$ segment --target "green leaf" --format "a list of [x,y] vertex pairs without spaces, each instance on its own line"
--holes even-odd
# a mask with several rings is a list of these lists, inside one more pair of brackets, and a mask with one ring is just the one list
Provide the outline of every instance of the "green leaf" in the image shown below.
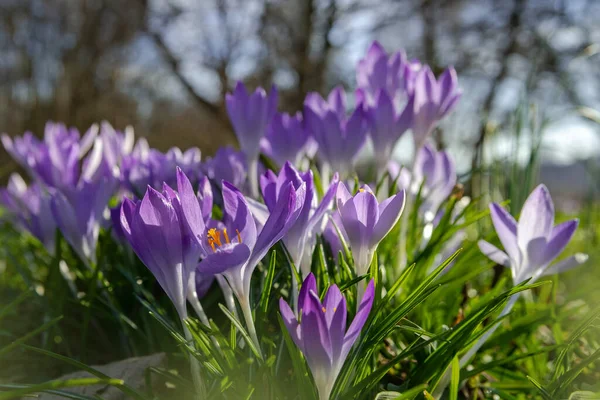
[[219,304],[221,310],[227,317],[241,334],[244,338],[246,343],[249,347],[258,360],[262,360],[262,357],[260,353],[257,349],[246,330],[239,320],[223,305]]
[[108,385],[115,386],[124,384],[123,380],[117,379],[82,378],[80,379],[61,380],[49,381],[44,383],[32,385],[6,392],[0,392],[0,400],[6,400],[18,398],[31,394],[63,388],[67,388],[83,386],[100,385]]
[[15,348],[19,346],[31,338],[40,333],[46,330],[50,327],[54,325],[64,317],[60,316],[49,321],[45,323],[39,327],[16,340],[4,347],[0,349],[0,357],[1,357]]
[[449,400],[458,400],[459,387],[460,379],[460,368],[459,359],[457,355],[453,359],[451,366],[451,378],[450,387]]
[[274,279],[276,267],[276,252],[277,251],[273,250],[271,256],[269,266],[266,277],[264,283],[259,303],[259,309],[266,315],[268,311],[269,301]]
[[529,376],[527,376],[527,378],[538,390],[541,394],[543,399],[546,400],[556,400],[547,390],[542,387],[540,383],[539,383],[533,378]]
[[0,310],[0,319],[1,321],[4,317],[21,303],[31,297],[32,293],[30,290],[28,290],[19,295],[19,296]]

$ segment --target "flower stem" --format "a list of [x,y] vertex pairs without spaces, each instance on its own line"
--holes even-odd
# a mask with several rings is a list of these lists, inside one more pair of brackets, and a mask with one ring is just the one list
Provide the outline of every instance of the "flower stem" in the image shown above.
[[293,308],[296,315],[298,314],[298,284],[297,280],[295,276],[292,276],[292,294],[291,298],[293,302]]
[[262,353],[256,331],[251,309],[249,303],[246,299],[237,299],[242,301],[240,301],[240,305],[247,327],[249,335],[255,346],[257,350],[261,360],[263,359]]
[[[469,363],[471,359],[493,334],[502,322],[498,322],[484,334],[478,340],[469,350],[468,352],[461,357],[459,362],[460,368],[464,368]],[[441,398],[442,395],[449,383],[451,378],[451,372],[450,367],[448,367],[432,394],[434,398]],[[498,318],[501,318],[507,315],[513,308],[520,296],[520,293],[515,293],[509,300],[500,314]]]
[[413,197],[411,193],[411,188],[413,184],[414,173],[417,157],[420,147],[415,147],[415,153],[412,160],[410,172],[411,176],[409,187],[403,188],[406,192],[406,200],[402,217],[401,218],[401,222],[399,242],[399,253],[398,264],[396,270],[400,273],[403,269],[407,267],[408,257],[407,239],[409,222],[411,218],[411,214],[413,211]]
[[[201,399],[206,398],[206,390],[202,378],[201,373],[201,369],[200,365],[199,360],[194,357],[194,355],[190,354],[190,366],[192,379],[197,397]],[[185,322],[184,318],[182,318],[182,323],[185,337],[188,342],[193,342],[193,338]]]
[[250,192],[253,198],[257,201],[260,197],[259,191],[258,172],[258,159],[256,158],[249,161],[248,166],[248,177],[250,185]]

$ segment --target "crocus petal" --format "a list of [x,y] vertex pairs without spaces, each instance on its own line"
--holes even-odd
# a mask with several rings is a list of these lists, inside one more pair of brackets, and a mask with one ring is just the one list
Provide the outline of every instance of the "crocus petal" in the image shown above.
[[213,194],[211,185],[209,179],[205,176],[200,180],[198,195],[200,203],[203,220],[207,221],[210,217],[212,213],[213,203]]
[[255,200],[251,198],[246,198],[247,204],[248,202],[249,209],[254,218],[256,225],[259,230],[264,226],[270,214],[268,209],[266,205]]
[[346,302],[339,289],[336,285],[332,285],[327,292],[324,299],[323,306],[325,310],[325,317],[329,331],[332,348],[332,355],[334,360],[338,359],[341,354],[343,347],[346,328],[346,321],[347,315]]
[[180,212],[183,214],[187,227],[193,236],[200,243],[204,233],[205,227],[204,220],[198,199],[188,178],[178,166],[176,171],[177,179],[178,196],[181,206]]
[[282,298],[279,299],[280,312],[285,325],[291,337],[296,345],[303,351],[303,343],[301,335],[301,329],[297,319],[287,302]]
[[[324,195],[319,205],[315,210],[309,220],[306,227],[307,232],[313,231],[316,226],[321,224],[327,212],[331,207],[334,199],[338,190],[339,182],[339,175],[336,173],[333,178],[331,183],[327,191]],[[317,230],[318,234],[322,228],[321,228]]]
[[204,274],[217,274],[222,273],[228,270],[234,270],[240,268],[245,265],[250,257],[251,252],[249,248],[246,244],[242,243],[243,244],[235,244],[223,245],[215,252],[210,253],[202,260],[198,266],[199,271]]
[[297,190],[294,189],[293,184],[290,182],[282,188],[275,208],[269,217],[257,238],[256,243],[252,251],[252,256],[249,264],[250,268],[246,271],[246,275],[251,274],[253,269],[275,243],[280,240],[287,231],[296,220],[303,205],[305,193],[305,183]]
[[517,242],[517,224],[513,217],[505,210],[496,203],[491,203],[489,207],[490,207],[491,218],[497,234],[506,252],[510,258],[518,263],[521,257],[519,248]]
[[358,310],[344,338],[344,341],[341,358],[344,360],[360,333],[367,320],[373,304],[374,296],[374,281],[371,279],[366,289],[361,302],[358,308]]
[[478,246],[482,253],[487,257],[496,263],[502,265],[506,267],[510,267],[510,260],[507,254],[502,251],[496,247],[484,240],[478,240]]
[[552,200],[546,187],[542,184],[535,188],[526,201],[522,208],[517,230],[518,244],[522,251],[526,249],[530,240],[538,238],[547,238],[551,235],[554,218],[554,208]]
[[266,173],[260,176],[260,185],[262,194],[266,205],[269,210],[273,210],[275,206],[277,198],[277,176],[272,170],[267,170]]
[[345,183],[342,183],[338,185],[336,195],[337,203],[337,207],[340,208],[349,200],[353,197],[352,196],[347,187]]
[[311,271],[304,280],[300,289],[298,297],[298,309],[302,312],[304,305],[308,300],[308,296],[311,291],[316,293],[317,289],[316,280],[314,275]]
[[375,246],[388,234],[398,221],[403,211],[406,197],[405,191],[403,190],[382,202],[379,206],[379,218],[374,228],[371,240],[371,246]]
[[576,253],[576,254],[558,262],[552,265],[544,271],[543,275],[551,275],[561,273],[581,265],[587,261],[589,257],[587,254],[581,253]]
[[316,293],[310,290],[307,301],[304,305],[301,322],[300,326],[302,330],[301,335],[303,342],[304,354],[313,373],[324,372],[331,368],[332,360],[332,354],[331,341],[325,318],[325,314],[322,309],[323,308]]
[[546,265],[555,259],[564,249],[572,237],[578,225],[578,220],[570,220],[558,225],[554,227],[548,241],[544,252],[543,263],[542,265]]
[[236,229],[240,232],[240,236],[243,242],[250,248],[254,247],[257,239],[256,225],[253,217],[249,209],[248,203],[242,193],[236,188],[228,182],[222,182],[222,194],[224,205],[224,223],[235,231]]

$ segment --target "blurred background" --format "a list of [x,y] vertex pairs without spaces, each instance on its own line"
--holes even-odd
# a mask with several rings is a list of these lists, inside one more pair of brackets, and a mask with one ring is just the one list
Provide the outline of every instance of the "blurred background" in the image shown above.
[[[473,185],[475,176],[486,169],[481,166],[495,165],[497,169],[535,163],[537,179],[545,182],[563,207],[575,207],[599,194],[600,143],[600,2],[592,0],[217,0],[0,0],[0,131],[19,136],[27,129],[41,136],[46,120],[60,121],[84,131],[93,123],[106,120],[119,129],[131,124],[138,135],[147,136],[151,144],[160,148],[198,146],[208,156],[220,145],[235,142],[223,105],[224,94],[240,79],[252,87],[278,85],[281,93],[280,110],[299,111],[307,91],[327,92],[337,84],[353,91],[355,66],[372,40],[379,40],[389,52],[404,48],[409,58],[419,58],[439,74],[446,65],[455,65],[464,95],[456,111],[435,131],[435,140],[453,155],[463,179]],[[1,177],[4,181],[17,166],[2,152]],[[410,137],[398,144],[397,155],[401,161],[410,158]]]

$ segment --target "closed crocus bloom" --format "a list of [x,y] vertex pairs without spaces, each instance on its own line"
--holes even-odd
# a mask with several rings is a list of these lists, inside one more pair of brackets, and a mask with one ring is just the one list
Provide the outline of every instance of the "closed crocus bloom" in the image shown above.
[[429,222],[434,218],[440,206],[452,193],[457,181],[456,169],[453,161],[447,152],[443,151],[436,151],[430,144],[425,144],[418,152],[415,160],[411,178],[412,178],[410,189],[411,193],[415,196],[421,189],[421,194],[423,201],[420,210]]
[[228,182],[245,193],[246,181],[248,174],[248,165],[244,153],[229,146],[219,148],[213,157],[208,159],[204,164],[205,175],[212,181],[218,183],[224,181]]
[[349,352],[359,335],[368,318],[374,300],[374,281],[370,280],[354,319],[346,330],[347,311],[346,300],[336,285],[330,286],[325,295],[323,302],[320,301],[314,275],[310,273],[304,281],[297,300],[300,312],[296,315],[282,297],[280,301],[280,311],[284,322],[292,339],[305,356],[317,388],[320,399],[325,400],[329,399],[331,391]]
[[85,180],[79,182],[77,186],[64,192],[56,190],[51,192],[51,209],[60,231],[82,260],[87,263],[96,264],[96,249],[100,228],[104,223],[104,212],[110,199],[116,190],[116,181],[106,177],[93,182]]
[[356,159],[365,142],[368,129],[368,123],[362,106],[356,107],[349,117],[346,117],[346,105],[345,92],[341,87],[337,87],[329,95],[326,102],[318,93],[309,93],[305,99],[304,112],[307,126],[318,145],[318,156],[320,160],[326,167],[323,179],[327,182],[329,178],[328,168],[340,173],[344,177],[351,173]]
[[181,170],[177,168],[177,191],[164,184],[162,194],[149,186],[142,200],[135,203],[128,199],[124,199],[121,211],[121,224],[125,236],[140,259],[153,274],[173,303],[182,319],[187,317],[186,305],[187,292],[191,274],[195,270],[203,250],[195,235],[204,235],[205,227],[197,197],[188,179]]
[[264,89],[259,87],[251,94],[248,93],[243,83],[238,82],[233,92],[227,94],[225,102],[228,115],[232,124],[241,149],[245,154],[248,161],[251,190],[254,197],[258,197],[258,159],[261,139],[265,136],[268,126],[276,111],[278,98],[277,90],[274,86],[268,95]]
[[415,148],[420,148],[424,143],[426,138],[441,119],[449,113],[456,105],[461,95],[461,91],[458,87],[458,80],[456,72],[452,67],[445,70],[437,81],[429,66],[423,66],[416,74],[414,82],[413,105],[413,118],[412,127],[414,138]]
[[578,225],[578,220],[569,220],[554,227],[554,206],[547,188],[542,184],[535,188],[526,201],[524,205],[518,222],[506,211],[499,205],[495,203],[490,204],[491,217],[504,251],[483,240],[478,241],[479,247],[482,252],[493,261],[511,269],[514,283],[519,283],[527,279],[537,280],[540,276],[558,273],[579,265],[587,260],[587,255],[579,253],[555,264],[550,265],[562,252],[572,237]]
[[407,86],[405,81],[408,76],[406,72],[407,61],[404,52],[398,52],[388,55],[383,47],[375,40],[369,48],[365,57],[358,62],[356,73],[357,85],[361,89],[369,96],[373,97],[379,90],[383,90],[391,94],[393,98],[405,92]]
[[413,116],[412,103],[413,99],[409,100],[408,104],[401,108],[394,105],[393,100],[386,90],[379,89],[376,94],[372,104],[370,105],[365,104],[366,112],[370,127],[369,132],[372,141],[379,174],[383,175],[390,159],[394,148],[397,142],[401,137],[411,126]]
[[57,226],[51,211],[50,204],[50,196],[37,184],[32,184],[28,187],[22,178],[19,174],[12,173],[7,186],[5,189],[0,190],[0,201],[3,205],[15,219],[20,228],[27,231],[41,242],[50,254],[54,254],[55,248],[55,238]]
[[352,197],[345,184],[339,183],[337,191],[337,211],[353,255],[357,275],[362,275],[366,273],[379,243],[389,232],[397,222],[403,210],[406,196],[404,189],[380,203],[369,187],[365,185]]
[[290,115],[286,113],[276,113],[271,122],[267,130],[266,136],[263,138],[261,146],[263,152],[281,166],[288,160],[294,165],[298,166],[299,162],[306,153],[306,149],[309,136],[307,131],[304,126],[302,119],[302,114],[299,112],[294,115]]
[[301,174],[287,161],[277,176],[269,169],[261,178],[261,187],[266,206],[269,212],[273,212],[283,188],[290,181],[296,188],[304,184],[306,188],[306,194],[302,208],[298,218],[285,235],[283,241],[295,265],[304,277],[310,272],[312,255],[316,241],[316,235],[322,232],[325,218],[333,203],[338,183],[337,177],[334,178],[322,200],[318,201],[315,191],[312,170]]

